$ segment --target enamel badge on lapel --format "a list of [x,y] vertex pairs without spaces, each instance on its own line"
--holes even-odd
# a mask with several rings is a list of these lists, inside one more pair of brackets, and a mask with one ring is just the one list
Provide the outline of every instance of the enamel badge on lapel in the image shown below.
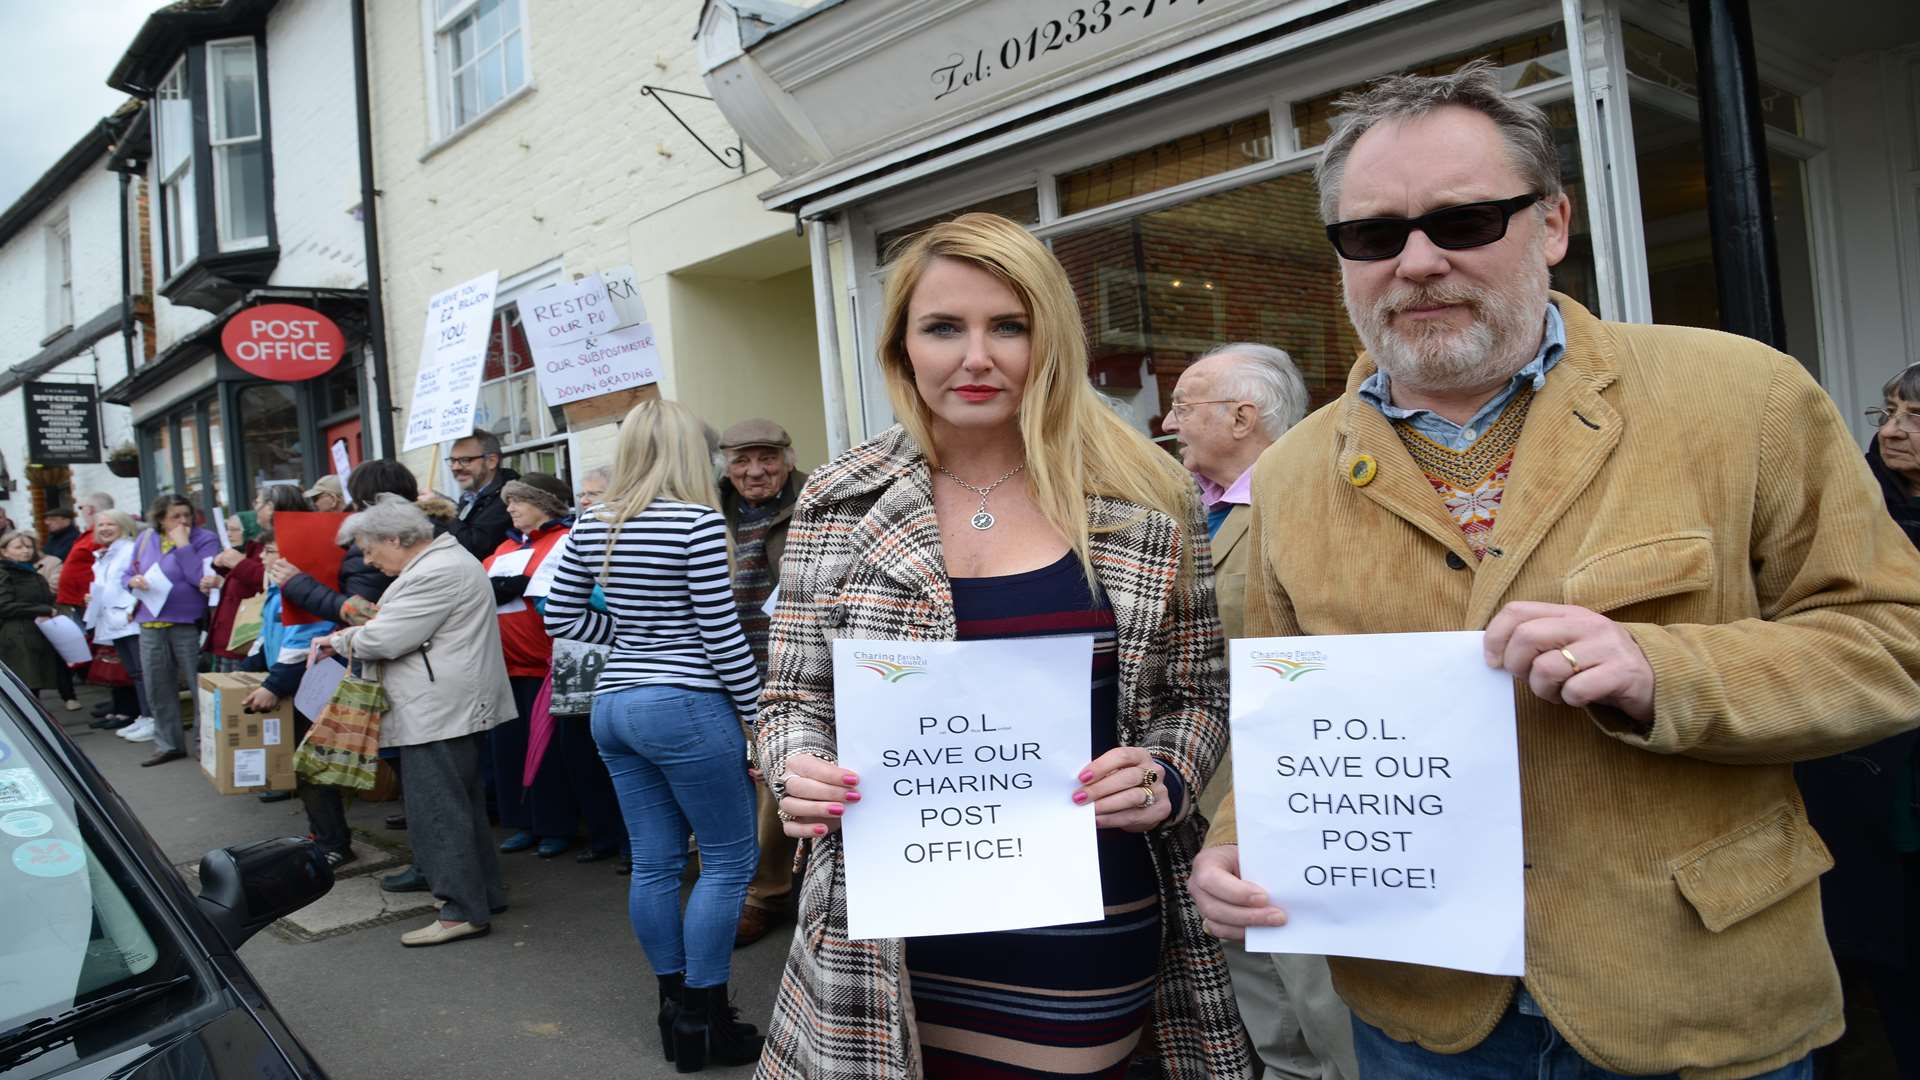
[[1358,487],[1363,487],[1372,482],[1377,474],[1377,461],[1371,455],[1361,454],[1355,458],[1348,471],[1347,478],[1352,485]]

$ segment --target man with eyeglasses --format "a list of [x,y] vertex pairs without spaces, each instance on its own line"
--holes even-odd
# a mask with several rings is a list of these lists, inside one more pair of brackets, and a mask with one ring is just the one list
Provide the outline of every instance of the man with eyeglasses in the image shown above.
[[476,428],[473,433],[455,442],[446,461],[461,492],[457,502],[457,516],[447,529],[462,546],[480,560],[492,554],[504,539],[511,522],[500,490],[510,481],[519,479],[519,473],[502,466],[501,444],[497,434]]
[[[1789,763],[1862,746],[1914,725],[1920,705],[1920,557],[1888,518],[1836,408],[1797,362],[1758,343],[1701,329],[1605,323],[1549,287],[1549,271],[1568,251],[1570,214],[1551,122],[1539,109],[1506,96],[1493,66],[1479,61],[1445,77],[1394,76],[1344,100],[1316,173],[1351,317],[1365,348],[1341,399],[1307,419],[1255,466],[1248,636],[1485,629],[1485,662],[1514,676],[1525,853],[1525,979],[1335,956],[1335,986],[1352,1010],[1359,1070],[1364,1077],[1648,1076],[1810,1078],[1812,1050],[1836,1040],[1844,1027],[1839,979],[1822,928],[1817,878],[1832,862],[1807,821]],[[1272,895],[1295,881],[1241,881],[1230,796],[1190,879],[1202,915],[1221,938],[1287,920]]]
[[[1268,345],[1243,342],[1217,346],[1185,368],[1176,384],[1160,428],[1179,439],[1182,461],[1195,478],[1207,507],[1217,604],[1224,638],[1242,638],[1249,562],[1253,466],[1264,451],[1306,415],[1309,398],[1304,379],[1286,352]],[[1290,1080],[1355,1080],[1359,1075],[1354,1056],[1350,1014],[1334,990],[1324,955],[1250,953],[1233,941],[1224,947],[1235,996],[1246,1029],[1268,1076]],[[1231,754],[1221,761],[1198,806],[1211,818],[1231,787]]]

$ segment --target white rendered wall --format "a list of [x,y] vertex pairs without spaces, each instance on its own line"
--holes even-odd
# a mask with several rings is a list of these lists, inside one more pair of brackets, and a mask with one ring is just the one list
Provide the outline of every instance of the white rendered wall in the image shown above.
[[366,280],[363,227],[355,211],[360,201],[351,33],[347,0],[280,0],[268,18],[266,63],[272,130],[272,161],[280,258],[270,280],[277,285],[360,289]]

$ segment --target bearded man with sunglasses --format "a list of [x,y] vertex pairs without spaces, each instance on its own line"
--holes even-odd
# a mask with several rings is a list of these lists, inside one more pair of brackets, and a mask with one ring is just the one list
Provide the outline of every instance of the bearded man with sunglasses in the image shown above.
[[[1812,1053],[1843,1030],[1840,985],[1822,927],[1817,878],[1832,862],[1807,821],[1789,763],[1867,744],[1912,726],[1920,707],[1920,557],[1889,519],[1837,409],[1796,361],[1755,342],[1706,330],[1603,322],[1549,286],[1549,271],[1567,252],[1570,214],[1549,119],[1502,93],[1495,68],[1479,62],[1445,77],[1393,77],[1345,100],[1318,171],[1324,216],[1341,264],[1347,308],[1366,348],[1340,401],[1314,414],[1264,454],[1255,469],[1247,636],[1485,629],[1485,662],[1514,676],[1525,845],[1526,974],[1523,980],[1379,961],[1331,958],[1335,987],[1351,1008],[1361,1075],[1396,1077],[1621,1076],[1809,1078]],[[1229,798],[1190,879],[1199,908],[1218,937],[1241,939],[1247,925],[1285,925],[1269,893],[1294,883],[1242,881]]]

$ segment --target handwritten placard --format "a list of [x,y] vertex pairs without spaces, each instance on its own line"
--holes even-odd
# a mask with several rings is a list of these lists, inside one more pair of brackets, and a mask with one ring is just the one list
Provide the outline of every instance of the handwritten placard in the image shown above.
[[1091,759],[1091,637],[957,642],[834,641],[834,679],[838,761],[860,776],[861,801],[848,807],[843,824],[850,936],[859,939],[976,932],[1098,921],[1103,909],[1093,812],[1071,801],[1079,770]]
[[405,451],[461,438],[471,433],[474,427],[474,410],[483,371],[499,273],[492,271],[436,294],[428,303],[422,347],[403,446]]
[[1524,956],[1523,862],[1513,681],[1483,663],[1479,631],[1251,639],[1230,642],[1234,791],[1243,878],[1264,888],[1290,916],[1286,926],[1249,928],[1249,951],[1328,954],[1399,961],[1496,974],[1521,975]]

